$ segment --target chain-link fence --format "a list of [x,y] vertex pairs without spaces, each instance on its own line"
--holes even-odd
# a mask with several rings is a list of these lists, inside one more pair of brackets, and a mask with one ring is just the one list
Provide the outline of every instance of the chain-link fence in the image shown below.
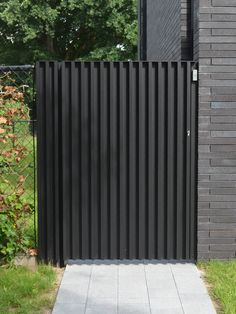
[[0,210],[5,207],[16,199],[20,198],[20,202],[19,206],[26,208],[30,206],[32,214],[26,221],[21,222],[25,232],[29,234],[30,247],[35,247],[37,242],[36,235],[36,215],[37,209],[36,176],[36,113],[35,102],[34,79],[34,70],[33,66],[25,65],[27,66],[0,66],[0,206]]

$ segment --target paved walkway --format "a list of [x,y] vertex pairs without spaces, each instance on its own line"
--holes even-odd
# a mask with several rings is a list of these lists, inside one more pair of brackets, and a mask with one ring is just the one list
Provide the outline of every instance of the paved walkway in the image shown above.
[[53,312],[53,314],[78,314],[82,313],[91,314],[107,314],[120,313],[147,314],[145,313],[160,314],[164,313],[177,314],[181,313],[190,314],[215,314],[215,311],[206,289],[200,277],[200,273],[194,264],[186,263],[163,263],[156,261],[81,261],[68,264],[66,268],[58,294]]

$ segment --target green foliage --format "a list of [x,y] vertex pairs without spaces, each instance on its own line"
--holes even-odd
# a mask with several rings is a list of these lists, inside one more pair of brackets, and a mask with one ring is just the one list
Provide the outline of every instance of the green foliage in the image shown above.
[[54,286],[56,279],[56,274],[52,267],[48,266],[40,265],[35,272],[22,267],[12,267],[8,268],[4,267],[0,267],[0,314],[12,313],[25,314],[49,313],[52,307],[55,296],[54,293]]
[[[15,255],[19,251],[26,251],[29,245],[29,236],[24,231],[25,221],[32,215],[33,205],[25,196],[25,186],[26,176],[18,173],[15,166],[27,158],[28,152],[27,146],[21,141],[17,140],[17,136],[13,130],[13,123],[18,120],[25,119],[29,119],[29,110],[24,101],[24,95],[17,87],[8,85],[0,85],[0,171],[0,258],[9,262]],[[3,83],[4,78],[9,84],[9,78],[7,76],[0,79],[0,83]]]
[[[29,236],[24,232],[24,228],[25,220],[31,215],[32,211],[32,205],[20,195],[16,192],[9,196],[5,197],[1,201],[7,209],[0,212],[0,258],[3,258],[5,261],[10,262],[17,252],[22,252],[26,251],[29,245]],[[0,195],[2,192],[0,189]]]
[[8,64],[31,63],[40,59],[77,60],[75,59],[98,60],[102,59],[109,60],[120,60],[135,59],[137,50],[137,0],[65,0],[7,0],[0,0],[0,24],[1,32],[0,63]]
[[212,296],[219,308],[218,309],[217,313],[232,314],[236,313],[236,261],[211,261],[209,262],[205,262],[199,263],[199,267],[204,270],[206,280],[210,286],[210,292]]

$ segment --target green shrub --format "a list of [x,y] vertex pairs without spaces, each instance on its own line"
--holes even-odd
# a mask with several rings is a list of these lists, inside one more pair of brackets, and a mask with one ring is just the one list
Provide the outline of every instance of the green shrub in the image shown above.
[[[22,195],[23,192],[22,185],[23,184],[22,179],[18,183],[19,192],[17,194],[17,188],[15,193],[11,195],[4,197],[0,196],[1,208],[3,209],[0,213],[0,258],[4,258],[8,263],[15,255],[18,251],[25,252],[29,245],[29,236],[24,232],[24,228],[25,220],[31,215],[33,210],[33,206],[26,201]],[[1,190],[0,191],[0,195],[4,195]]]
[[0,258],[9,261],[14,257],[17,252],[26,250],[29,245],[29,236],[25,232],[24,228],[26,220],[32,215],[33,206],[28,199],[24,196],[25,192],[25,186],[26,176],[22,175],[22,171],[18,172],[16,167],[20,168],[19,163],[27,157],[28,150],[26,145],[17,136],[13,131],[13,123],[18,120],[29,120],[29,109],[24,103],[24,95],[17,87],[11,86],[0,86]]

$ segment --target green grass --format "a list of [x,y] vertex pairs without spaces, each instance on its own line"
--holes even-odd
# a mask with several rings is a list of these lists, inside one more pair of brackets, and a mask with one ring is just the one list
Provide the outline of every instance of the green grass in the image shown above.
[[45,313],[45,311],[52,308],[55,296],[54,295],[56,276],[55,272],[51,266],[40,265],[35,272],[25,268],[21,267],[8,268],[0,267],[0,314],[16,313],[18,314]]
[[203,262],[199,263],[200,269],[204,270],[206,280],[210,287],[210,293],[212,297],[216,302],[219,306],[218,313],[231,314],[236,314],[236,261],[211,261],[209,262]]

